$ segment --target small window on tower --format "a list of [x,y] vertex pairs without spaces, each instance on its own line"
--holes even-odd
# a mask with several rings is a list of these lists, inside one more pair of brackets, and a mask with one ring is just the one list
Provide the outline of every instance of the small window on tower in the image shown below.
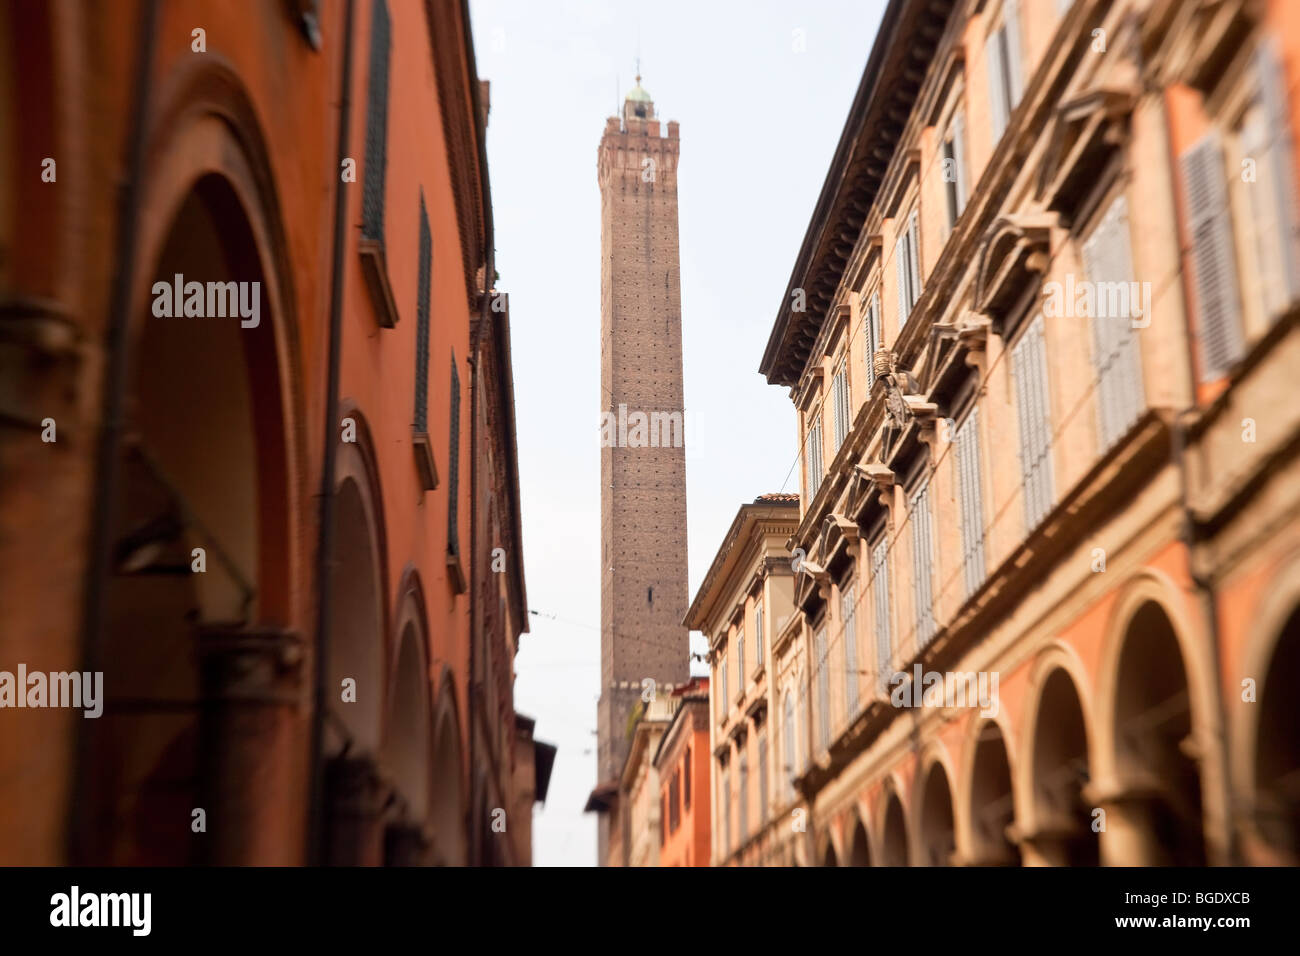
[[647,590],[647,600],[649,604],[653,604],[653,588],[649,587]]

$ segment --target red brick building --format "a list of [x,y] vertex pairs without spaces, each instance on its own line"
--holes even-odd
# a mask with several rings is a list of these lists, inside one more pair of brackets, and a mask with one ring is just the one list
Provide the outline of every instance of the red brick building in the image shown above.
[[[0,669],[103,672],[103,717],[86,721],[72,709],[0,710],[0,863],[528,863],[528,815],[545,791],[551,756],[512,709],[513,658],[526,625],[506,297],[495,294],[491,204],[484,139],[488,102],[475,70],[466,4],[452,1],[330,0],[231,6],[206,0],[54,5],[18,0],[0,8],[0,349],[0,618]],[[158,293],[172,283],[197,282],[208,294],[166,316]],[[213,312],[213,290],[243,294],[248,313]]]

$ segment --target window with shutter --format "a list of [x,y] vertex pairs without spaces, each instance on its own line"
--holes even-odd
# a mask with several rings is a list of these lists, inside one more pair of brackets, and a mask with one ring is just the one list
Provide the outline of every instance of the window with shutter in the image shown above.
[[[1114,200],[1083,247],[1084,270],[1094,290],[1094,313],[1090,321],[1093,334],[1100,444],[1103,451],[1124,435],[1140,414],[1145,404],[1139,345],[1133,325],[1135,285],[1133,279],[1126,198],[1121,196]],[[1114,309],[1113,304],[1128,302],[1128,309]]]
[[414,428],[415,432],[423,434],[428,432],[428,384],[430,320],[431,270],[431,232],[423,194],[421,189],[419,211],[417,309]]
[[1050,509],[1053,497],[1053,472],[1051,460],[1050,413],[1046,367],[1043,319],[1040,313],[1031,322],[1013,349],[1013,374],[1019,424],[1019,443],[1026,532],[1033,531]]
[[451,359],[451,377],[450,414],[448,506],[448,554],[455,556],[460,554],[458,536],[459,482],[460,428],[461,388],[454,353]]
[[830,737],[830,707],[828,650],[827,629],[823,626],[816,634],[814,647],[815,647],[817,682],[817,701],[819,740],[819,750],[825,750],[829,747]]
[[919,215],[918,210],[913,210],[909,219],[908,234],[908,258],[910,289],[909,313],[919,300],[922,289],[920,261],[919,222]]
[[1297,204],[1291,128],[1283,63],[1276,38],[1270,37],[1263,40],[1255,51],[1253,65],[1258,100],[1256,141],[1250,154],[1258,158],[1259,182],[1249,189],[1256,208],[1252,217],[1257,237],[1259,263],[1267,278],[1262,297],[1265,317],[1270,320],[1282,313],[1300,294],[1300,211]]
[[722,655],[719,678],[720,682],[720,692],[719,696],[720,710],[720,717],[724,718],[728,711],[728,668],[727,651],[724,643],[722,650]]
[[933,567],[934,563],[933,532],[927,480],[911,496],[912,545],[914,566],[914,591],[917,650],[923,649],[933,637],[936,628],[933,610]]
[[882,693],[888,693],[889,680],[893,673],[891,620],[889,596],[888,553],[888,539],[882,536],[873,547],[871,556],[876,652],[877,682]]
[[816,496],[823,478],[824,464],[822,440],[821,409],[819,408],[812,413],[813,421],[808,431],[807,454],[808,496],[810,500]]
[[961,520],[964,583],[967,598],[982,584],[985,576],[985,567],[980,446],[978,435],[978,407],[973,407],[957,432],[955,464],[958,474],[959,513]]
[[386,0],[373,0],[367,101],[365,176],[362,201],[362,237],[384,244],[384,212],[391,24]]
[[986,42],[985,53],[989,73],[991,112],[994,140],[1000,139],[1022,94],[1022,84],[1018,12],[1016,0],[1006,0],[1003,6],[1003,20],[996,30],[990,33]]
[[883,347],[883,339],[881,325],[880,293],[876,291],[871,296],[864,323],[864,331],[866,339],[866,373],[868,394],[871,390],[875,382],[874,361],[875,352]]
[[844,645],[845,679],[845,694],[847,718],[851,720],[857,714],[859,699],[859,682],[856,625],[856,582],[849,582],[841,596],[841,609],[842,637]]
[[760,669],[764,666],[765,642],[763,605],[760,599],[755,606],[755,625],[756,647],[756,666]]
[[782,732],[783,732],[782,745],[785,776],[785,790],[787,799],[793,799],[794,793],[794,780],[798,772],[798,758],[796,746],[797,734],[795,705],[792,693],[787,692],[785,696]]
[[963,213],[968,197],[968,187],[966,163],[966,140],[964,110],[959,110],[955,113],[952,123],[952,135],[951,139],[953,154],[957,205],[954,220]]
[[907,247],[907,237],[905,233],[896,241],[895,255],[898,289],[898,324],[900,332],[905,324],[911,309],[909,282],[909,272]]
[[847,369],[842,362],[833,379],[833,393],[835,437],[834,451],[837,452],[847,437],[851,421],[851,413]]
[[743,628],[738,631],[737,638],[738,681],[737,696],[743,696],[746,681],[745,660],[745,636]]
[[758,736],[757,740],[758,762],[759,810],[760,825],[766,823],[768,812],[769,794],[767,737],[765,732]]
[[1201,375],[1203,382],[1223,377],[1241,355],[1244,347],[1239,317],[1236,269],[1221,150],[1216,136],[1211,134],[1183,153],[1180,160],[1191,237],[1197,322],[1201,356]]
[[748,820],[748,786],[747,753],[743,751],[739,754],[738,767],[738,785],[739,827],[738,844],[742,845],[749,835]]
[[721,853],[724,858],[730,853],[731,807],[731,797],[730,784],[728,772],[724,770],[721,776],[720,793],[723,813],[721,840]]

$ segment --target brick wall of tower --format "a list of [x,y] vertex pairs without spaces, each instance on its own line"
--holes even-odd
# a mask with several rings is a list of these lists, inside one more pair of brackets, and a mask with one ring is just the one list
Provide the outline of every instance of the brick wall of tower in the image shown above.
[[[685,449],[681,447],[618,447],[601,449],[602,592],[601,693],[598,717],[598,762],[600,779],[608,780],[621,770],[627,751],[626,722],[647,676],[660,684],[685,682],[689,673],[689,635],[682,622],[687,606]],[[602,199],[602,249],[601,410],[617,417],[622,403],[628,412],[683,412],[683,396],[677,194],[678,127],[673,121],[662,136],[659,121],[629,117],[625,124],[610,117],[599,148],[598,170]]]

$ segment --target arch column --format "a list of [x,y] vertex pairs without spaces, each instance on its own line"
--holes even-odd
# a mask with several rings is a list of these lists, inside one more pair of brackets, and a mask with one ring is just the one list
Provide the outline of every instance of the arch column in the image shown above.
[[292,799],[296,709],[302,693],[302,641],[296,633],[272,629],[202,626],[198,634],[203,707],[200,720],[201,751],[205,756],[199,794],[209,822],[203,855],[208,863],[219,865],[289,865],[299,860],[301,847]]

